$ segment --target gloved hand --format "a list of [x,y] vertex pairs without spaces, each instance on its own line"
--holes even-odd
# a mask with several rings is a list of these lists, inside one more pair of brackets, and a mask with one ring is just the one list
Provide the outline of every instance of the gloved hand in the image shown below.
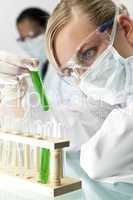
[[25,78],[27,76],[25,75],[30,73],[30,67],[34,68],[33,67],[38,65],[38,61],[35,59],[24,59],[13,54],[5,52],[1,51],[3,52],[0,52],[0,118],[4,118],[6,116],[21,118],[23,117],[26,111],[23,105],[22,104],[22,100],[26,93],[28,88],[28,84]]
[[23,66],[23,60],[19,57],[13,54],[6,52],[1,51],[0,54],[0,75],[1,81],[0,79],[1,84],[3,81],[5,84],[5,80],[7,80],[7,84],[10,83],[8,84],[13,84],[17,82],[17,77],[21,75],[22,75],[23,71],[26,67]]
[[26,74],[27,74],[30,72],[30,68],[38,65],[38,60],[36,59],[22,59],[22,58],[10,53],[5,52],[1,51],[3,52],[0,52],[0,83],[2,87],[1,88],[1,102],[5,104],[6,104],[15,100],[22,99],[24,96],[26,92],[27,88],[27,84],[25,78],[24,78]]

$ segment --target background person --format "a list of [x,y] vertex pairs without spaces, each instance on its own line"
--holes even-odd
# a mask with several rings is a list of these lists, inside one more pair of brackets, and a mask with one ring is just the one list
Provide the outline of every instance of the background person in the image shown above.
[[46,11],[39,8],[35,8],[30,7],[32,8],[28,8],[22,11],[17,18],[16,23],[17,29],[20,36],[17,40],[21,48],[31,57],[33,57],[39,59],[40,64],[40,69],[42,80],[44,80],[49,69],[48,65],[49,65],[44,48],[44,34],[46,29],[47,23],[49,17],[49,13]]

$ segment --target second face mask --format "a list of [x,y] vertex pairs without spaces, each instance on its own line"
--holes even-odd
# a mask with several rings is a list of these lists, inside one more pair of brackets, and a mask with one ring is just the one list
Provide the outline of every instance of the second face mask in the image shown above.
[[40,65],[44,63],[46,60],[47,59],[45,54],[44,39],[44,34],[42,34],[32,39],[29,39],[23,42],[19,43],[21,48],[26,52],[32,57],[39,59],[40,63]]

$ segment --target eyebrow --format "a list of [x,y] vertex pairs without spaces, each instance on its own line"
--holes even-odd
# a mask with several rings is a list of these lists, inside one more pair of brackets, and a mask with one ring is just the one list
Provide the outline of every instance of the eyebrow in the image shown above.
[[97,30],[102,33],[103,32],[109,28],[112,28],[114,21],[114,16],[113,18],[104,23],[99,27],[98,28]]

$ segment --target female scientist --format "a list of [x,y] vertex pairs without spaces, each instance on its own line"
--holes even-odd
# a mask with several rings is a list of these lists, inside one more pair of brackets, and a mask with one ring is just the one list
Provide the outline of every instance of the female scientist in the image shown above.
[[82,145],[81,152],[81,165],[85,172],[93,179],[98,179],[115,176],[122,176],[123,179],[126,175],[133,176],[133,21],[131,20],[123,6],[121,7],[117,5],[111,0],[70,0],[72,1],[63,0],[56,8],[49,21],[46,33],[47,50],[50,60],[64,78],[73,84],[73,81],[88,98],[91,97],[96,100],[112,105],[116,105],[116,108],[109,114],[101,127],[86,143]]
[[[49,21],[46,33],[47,50],[50,61],[56,68],[63,79],[68,82],[77,86],[85,95],[89,102],[89,109],[84,103],[78,107],[78,109],[72,113],[68,109],[59,113],[58,108],[58,115],[64,123],[72,128],[65,132],[73,145],[68,159],[71,169],[73,163],[73,172],[78,173],[77,168],[79,164],[75,161],[78,157],[74,157],[76,150],[79,154],[81,148],[80,161],[81,166],[88,176],[94,179],[100,180],[107,177],[121,176],[121,180],[125,180],[125,176],[132,176],[133,172],[133,113],[133,106],[132,102],[133,98],[133,71],[132,67],[133,43],[133,23],[124,8],[116,5],[112,0],[70,0],[63,0],[58,4]],[[14,67],[8,64],[8,73],[11,79],[21,72],[17,70],[13,72]],[[4,95],[5,100],[11,99],[9,93],[5,93],[9,95]],[[13,91],[11,97],[16,95],[16,91]],[[11,61],[8,55],[6,59]],[[90,99],[94,102],[90,105]]]

